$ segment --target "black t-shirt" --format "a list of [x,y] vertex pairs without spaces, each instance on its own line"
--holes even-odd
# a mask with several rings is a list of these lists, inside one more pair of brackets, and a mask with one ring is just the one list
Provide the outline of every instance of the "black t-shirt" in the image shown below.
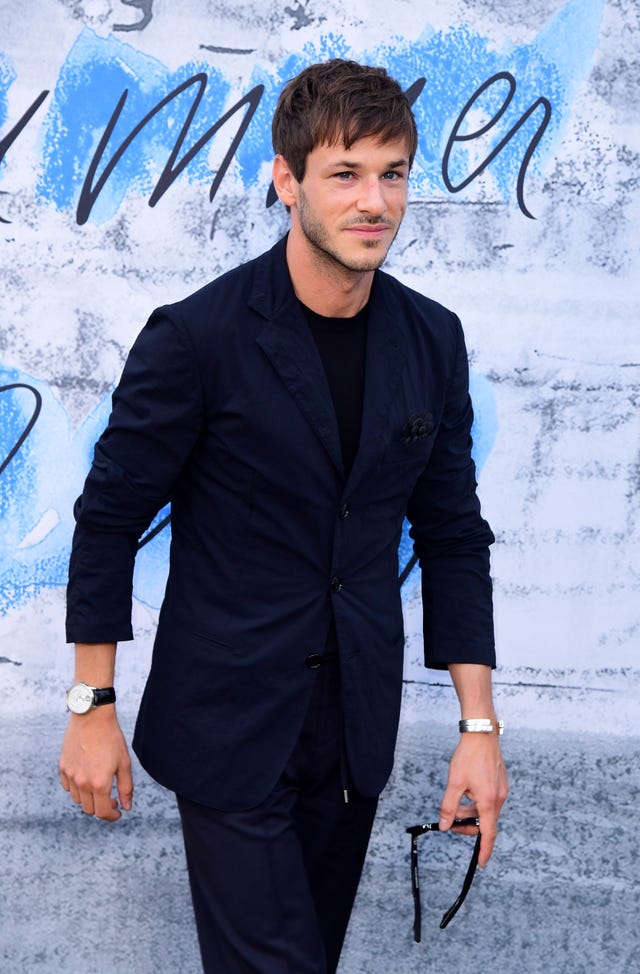
[[338,424],[345,474],[349,473],[358,448],[360,436],[364,387],[368,304],[353,317],[341,318],[325,317],[302,305],[312,334],[316,342],[326,375],[332,398]]

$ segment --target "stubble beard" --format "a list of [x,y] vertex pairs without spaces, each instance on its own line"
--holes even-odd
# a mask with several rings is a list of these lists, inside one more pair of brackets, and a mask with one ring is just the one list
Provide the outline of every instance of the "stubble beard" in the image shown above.
[[[379,240],[361,241],[365,249],[371,251],[370,255],[364,254],[359,257],[346,255],[333,245],[330,241],[328,232],[322,222],[315,217],[309,205],[304,192],[300,191],[298,202],[298,216],[302,232],[318,259],[324,263],[353,273],[363,273],[377,270],[385,260],[389,249],[398,232],[399,226],[395,228],[391,241],[385,248]],[[370,220],[362,219],[362,223],[393,225],[388,221],[377,219]],[[353,220],[348,225],[353,225]]]

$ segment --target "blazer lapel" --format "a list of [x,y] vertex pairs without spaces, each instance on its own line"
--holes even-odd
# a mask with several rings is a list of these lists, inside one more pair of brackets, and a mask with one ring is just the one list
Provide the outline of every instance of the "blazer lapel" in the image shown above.
[[270,251],[263,264],[258,265],[253,289],[248,304],[268,319],[255,338],[322,444],[341,476],[344,472],[337,422],[328,384],[320,356],[302,310],[293,290],[286,265],[285,238]]
[[404,329],[396,313],[394,317],[388,307],[384,276],[378,273],[374,281],[369,312],[364,393],[360,444],[346,486],[347,490],[352,490],[376,461],[382,452],[387,439],[388,426],[391,421],[393,400],[399,384],[406,358],[406,337]]
[[[256,339],[330,457],[340,475],[344,477],[341,447],[334,407],[320,356],[293,289],[286,264],[286,236],[257,262],[253,286],[248,301],[266,320]],[[365,381],[361,433],[359,447],[345,487],[349,491],[365,475],[383,451],[392,412],[392,405],[406,359],[406,336],[402,324],[388,306],[388,287],[383,273],[377,271],[372,290],[368,324]]]

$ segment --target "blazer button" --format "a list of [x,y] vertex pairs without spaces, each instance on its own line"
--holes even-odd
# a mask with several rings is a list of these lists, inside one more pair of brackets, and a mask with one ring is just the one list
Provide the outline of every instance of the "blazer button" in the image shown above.
[[348,503],[344,503],[340,508],[339,513],[339,517],[342,521],[348,517],[350,509]]
[[331,580],[330,586],[332,591],[336,593],[340,591],[342,587],[342,582],[338,576],[334,576]]
[[305,661],[305,665],[308,669],[312,669],[319,668],[322,662],[322,658],[321,654],[313,653],[308,656]]

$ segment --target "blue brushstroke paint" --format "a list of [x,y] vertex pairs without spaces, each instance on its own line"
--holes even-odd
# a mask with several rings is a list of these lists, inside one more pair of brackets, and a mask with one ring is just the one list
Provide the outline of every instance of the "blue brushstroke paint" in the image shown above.
[[[74,526],[73,504],[81,489],[92,460],[94,444],[107,423],[111,407],[111,396],[106,396],[91,413],[76,433],[72,434],[67,414],[47,383],[14,369],[0,367],[0,387],[21,383],[37,390],[42,398],[42,408],[37,421],[21,448],[0,474],[0,616],[29,602],[44,588],[66,585],[68,563]],[[134,595],[140,601],[152,607],[158,607],[162,599],[168,564],[169,532],[164,530],[140,550],[137,561],[134,582]],[[0,463],[5,460],[27,426],[33,413],[35,398],[28,389],[18,388],[0,392]],[[166,510],[159,514],[156,521],[166,514]]]
[[[75,457],[66,449],[70,438],[68,421],[65,411],[52,394],[47,384],[17,371],[1,369],[0,386],[22,382],[36,389],[42,397],[42,410],[39,418],[24,444],[0,476],[0,604],[4,610],[30,600],[42,586],[62,584],[66,570],[65,539],[70,539],[72,516],[65,485],[75,479]],[[27,389],[11,389],[0,394],[0,458],[5,459],[25,429],[33,413],[34,397]],[[52,510],[58,522],[37,544],[24,545],[25,540]]]
[[[456,144],[451,158],[450,175],[455,184],[475,168],[478,151],[483,159],[539,96],[544,96],[552,103],[551,121],[531,164],[540,172],[555,150],[568,120],[575,91],[588,74],[597,45],[604,0],[569,0],[531,43],[499,49],[465,25],[435,33],[429,26],[415,43],[398,38],[367,51],[354,47],[341,35],[329,34],[305,46],[303,53],[289,56],[274,72],[256,66],[250,85],[264,84],[264,96],[235,157],[243,186],[268,188],[271,153],[270,122],[281,86],[307,64],[333,57],[349,57],[386,67],[406,88],[422,76],[427,83],[414,107],[419,129],[419,148],[412,176],[414,196],[444,195],[441,167],[444,145],[465,102],[483,82],[500,71],[510,72],[518,82],[516,92],[506,114],[487,137],[482,149],[474,142]],[[101,38],[86,28],[79,36],[62,67],[42,133],[42,169],[38,184],[39,197],[62,209],[75,206],[93,153],[124,88],[130,93],[105,157],[109,156],[148,111],[180,83],[200,70],[208,74],[209,83],[186,142],[187,149],[246,91],[237,92],[229,99],[230,85],[211,63],[187,64],[172,72],[156,59],[142,53],[116,37]],[[90,217],[96,223],[115,216],[127,193],[149,195],[169,155],[196,92],[190,88],[155,117],[132,144],[110,178]],[[502,200],[515,200],[515,186],[522,158],[540,120],[534,115],[488,167],[499,195]],[[508,87],[504,81],[487,91],[477,105],[472,127],[479,128],[478,113],[488,120],[502,104]],[[205,147],[187,168],[188,178],[196,182],[211,183]],[[473,183],[462,194],[468,196],[474,192]]]
[[[127,100],[104,153],[97,177],[120,145],[145,115],[175,88],[199,72],[207,73],[208,82],[200,105],[182,148],[183,155],[225,111],[230,86],[221,73],[209,64],[190,62],[171,72],[158,60],[138,51],[130,45],[114,37],[102,38],[85,28],[72,47],[61,70],[45,121],[42,136],[42,167],[37,186],[38,197],[62,209],[76,206],[82,185],[98,144],[124,90],[128,91]],[[149,195],[167,162],[198,90],[195,84],[171,102],[149,122],[129,147],[111,175],[91,214],[92,222],[100,223],[116,214],[128,193]],[[207,163],[206,147],[187,168],[188,178],[198,182],[212,183],[213,175]],[[228,140],[230,136],[222,131],[221,138]]]
[[[7,54],[0,52],[0,128],[5,125],[8,115],[8,93],[11,86],[17,77],[11,60]],[[2,161],[2,167],[6,166],[6,159]]]
[[[365,52],[348,45],[343,37],[331,35],[305,47],[302,55],[290,56],[272,77],[262,68],[253,72],[251,83],[266,85],[261,106],[237,154],[245,186],[259,183],[265,162],[271,159],[270,122],[280,90],[287,81],[307,65],[330,57],[350,57],[363,62],[384,66],[406,88],[423,76],[427,82],[414,107],[419,134],[419,147],[412,175],[413,196],[444,194],[441,166],[445,143],[464,104],[483,83],[498,72],[510,72],[517,81],[516,92],[506,114],[485,144],[484,158],[538,97],[544,96],[552,103],[552,119],[531,164],[540,172],[544,161],[552,157],[570,114],[577,87],[587,77],[597,45],[605,0],[570,0],[530,44],[494,49],[488,39],[463,26],[436,33],[428,27],[417,41],[411,42],[398,38]],[[515,199],[515,186],[522,158],[540,120],[535,114],[489,166],[502,200]],[[472,171],[476,144],[457,145],[452,158],[451,174],[454,184]],[[485,111],[485,122],[499,110],[508,90],[504,82],[491,88],[474,107]],[[474,130],[481,126],[474,115]],[[473,193],[473,183],[466,192]]]
[[9,89],[16,77],[16,73],[11,60],[7,54],[0,52],[0,125],[6,121],[8,109],[8,100],[7,98]]
[[469,388],[474,410],[474,422],[472,428],[472,454],[478,475],[483,468],[493,448],[498,432],[497,402],[494,387],[490,381],[484,376],[471,371],[469,378]]
[[[168,572],[171,535],[170,525],[141,548],[137,554],[134,573],[133,588],[134,598],[152,608],[159,608],[163,600]],[[149,527],[150,532],[166,517],[170,514],[170,505],[166,505],[156,516]]]

